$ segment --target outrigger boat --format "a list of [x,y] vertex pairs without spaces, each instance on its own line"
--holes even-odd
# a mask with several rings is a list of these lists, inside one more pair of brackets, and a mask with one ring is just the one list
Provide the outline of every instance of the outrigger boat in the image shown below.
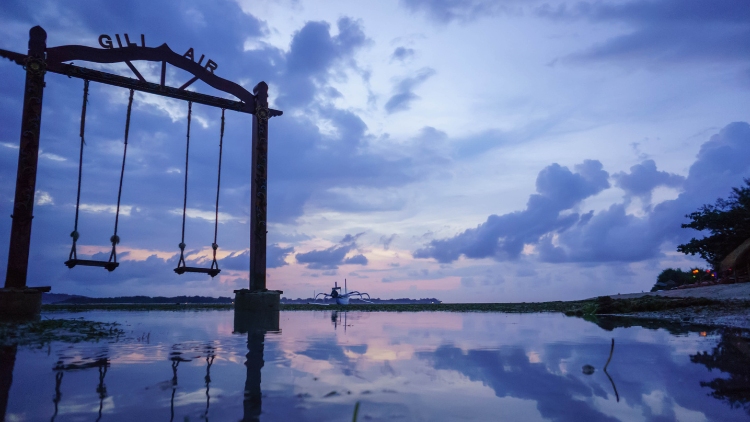
[[[318,297],[322,295],[324,300],[331,298],[334,299],[337,305],[349,305],[351,297],[356,296],[360,300],[367,303],[371,303],[369,294],[365,292],[363,293],[356,291],[348,292],[347,288],[346,279],[344,280],[345,284],[343,288],[345,293],[341,293],[342,287],[335,282],[334,286],[330,294],[324,293],[322,292],[317,294],[314,299],[317,301]],[[327,305],[322,303],[314,303],[312,304]]]

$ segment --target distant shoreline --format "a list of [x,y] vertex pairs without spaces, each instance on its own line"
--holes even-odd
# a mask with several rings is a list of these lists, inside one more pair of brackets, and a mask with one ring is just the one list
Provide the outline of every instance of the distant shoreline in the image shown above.
[[[623,318],[666,321],[671,323],[741,328],[750,330],[750,299],[735,293],[747,290],[750,294],[750,284],[726,288],[732,286],[713,286],[699,289],[681,290],[679,296],[665,292],[607,296],[584,300],[523,303],[469,303],[409,304],[356,304],[346,305],[280,304],[280,311],[309,311],[388,312],[404,313],[415,312],[459,312],[518,313],[562,313],[571,317],[580,317],[597,323],[597,318]],[[43,313],[103,311],[191,311],[232,310],[233,304],[185,303],[161,303],[101,304],[47,304],[42,306]]]

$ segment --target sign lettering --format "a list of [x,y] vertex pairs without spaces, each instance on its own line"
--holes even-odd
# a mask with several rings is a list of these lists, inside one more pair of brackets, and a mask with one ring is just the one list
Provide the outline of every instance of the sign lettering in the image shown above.
[[[117,44],[117,48],[138,48],[139,46],[136,42],[131,42],[128,34],[124,33],[122,39],[119,34],[115,34],[115,39]],[[213,74],[218,67],[218,64],[209,58],[204,66],[202,61],[206,58],[204,54],[203,53],[197,63],[197,64],[203,66],[203,68]],[[115,48],[112,37],[106,34],[101,34],[98,39],[100,46],[106,49],[110,49]],[[191,46],[183,56],[195,62],[195,53],[193,48]],[[140,47],[145,47],[145,35],[140,33]],[[123,42],[123,37],[124,39],[124,45]]]

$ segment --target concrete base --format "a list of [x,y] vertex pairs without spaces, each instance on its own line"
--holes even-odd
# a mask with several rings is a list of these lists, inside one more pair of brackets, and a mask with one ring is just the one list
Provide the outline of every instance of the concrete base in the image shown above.
[[42,300],[42,293],[50,291],[50,287],[38,287],[34,288],[26,288],[22,289],[6,288],[0,289],[0,318],[5,319],[24,319],[35,318],[40,315]]
[[259,292],[252,292],[248,289],[234,290],[235,296],[234,307],[236,311],[249,311],[253,312],[260,311],[279,311],[280,295],[284,292],[276,290],[270,290]]
[[276,332],[280,331],[279,326],[279,307],[281,291],[272,290],[260,292],[252,292],[246,289],[235,290],[234,333],[257,333]]

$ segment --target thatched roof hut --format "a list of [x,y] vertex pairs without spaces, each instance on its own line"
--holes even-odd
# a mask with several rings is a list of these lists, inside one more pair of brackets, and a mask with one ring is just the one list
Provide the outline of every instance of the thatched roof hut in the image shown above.
[[730,269],[743,268],[747,266],[750,260],[750,239],[748,239],[744,242],[729,254],[727,256],[721,263],[721,271],[726,271]]

